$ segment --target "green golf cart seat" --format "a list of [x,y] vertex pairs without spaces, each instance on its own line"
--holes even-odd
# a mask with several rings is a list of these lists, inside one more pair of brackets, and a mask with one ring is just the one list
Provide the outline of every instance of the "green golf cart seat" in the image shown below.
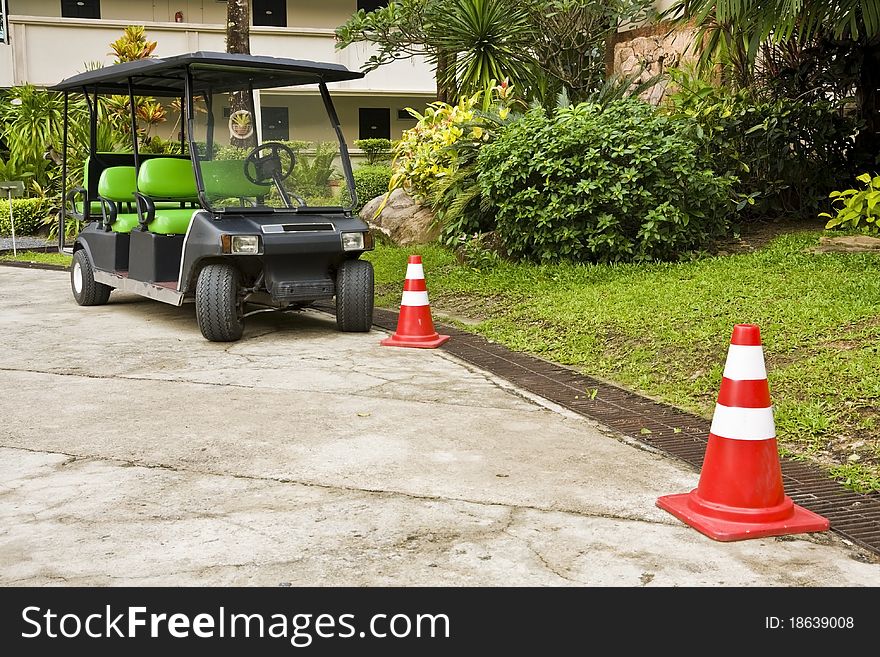
[[[142,211],[146,210],[148,231],[161,234],[185,234],[197,208],[181,208],[179,203],[198,203],[197,186],[190,161],[176,158],[154,158],[141,163],[137,177],[137,187],[138,195],[142,200]],[[168,201],[177,202],[178,206],[174,207]]]

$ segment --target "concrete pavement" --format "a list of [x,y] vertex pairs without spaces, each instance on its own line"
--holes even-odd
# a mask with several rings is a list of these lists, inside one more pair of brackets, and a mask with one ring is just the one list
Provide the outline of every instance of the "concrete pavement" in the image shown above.
[[260,314],[249,318],[244,340],[230,344],[207,343],[199,334],[192,305],[177,308],[115,292],[106,307],[76,307],[64,272],[0,268],[0,585],[365,585],[878,586],[880,561],[828,533],[717,544],[654,506],[657,496],[694,488],[699,474],[677,461],[627,442],[604,428],[525,393],[440,351],[379,347],[380,333],[341,334],[331,317],[315,312]]

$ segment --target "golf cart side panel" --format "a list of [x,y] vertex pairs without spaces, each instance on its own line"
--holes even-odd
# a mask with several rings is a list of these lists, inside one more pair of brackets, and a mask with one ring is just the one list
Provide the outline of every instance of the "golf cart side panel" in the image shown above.
[[109,272],[129,270],[130,235],[121,233],[105,231],[99,222],[90,222],[81,232],[75,241],[74,250],[81,248],[85,249],[95,269]]
[[184,236],[173,234],[159,234],[138,230],[131,232],[131,252],[129,266],[129,277],[134,280],[149,283],[176,283],[178,278]]

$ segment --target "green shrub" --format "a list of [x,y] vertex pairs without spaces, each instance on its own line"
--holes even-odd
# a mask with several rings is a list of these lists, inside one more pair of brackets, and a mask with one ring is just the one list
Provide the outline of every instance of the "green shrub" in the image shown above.
[[252,149],[228,145],[223,146],[215,146],[213,156],[214,160],[244,160],[248,154]]
[[606,262],[672,259],[685,251],[701,248],[725,232],[734,206],[730,198],[731,179],[716,175],[697,155],[697,148],[678,123],[640,101],[632,99],[609,102],[606,107],[584,103],[548,114],[536,108],[508,126],[494,142],[483,147],[478,159],[478,180],[484,196],[497,208],[498,233],[509,256],[545,261],[563,259]]
[[717,172],[736,176],[735,192],[740,198],[745,218],[795,213],[813,217],[830,191],[840,187],[849,177],[848,160],[857,126],[852,119],[844,117],[832,103],[821,101],[798,101],[782,98],[765,100],[746,89],[734,91],[688,76],[679,70],[672,74],[679,90],[670,98],[672,115],[693,120],[693,135]]
[[[13,198],[11,203],[14,216],[16,236],[35,235],[42,226],[45,218],[50,210],[50,203],[47,199],[39,198],[27,198],[17,199]],[[9,217],[9,200],[3,197],[0,201],[0,235],[11,236],[11,227]]]
[[[354,184],[358,199],[358,204],[354,209],[358,211],[369,201],[388,192],[392,173],[391,167],[386,165],[364,165],[353,171]],[[350,194],[346,185],[341,194],[341,202],[343,206],[348,206],[351,202]]]
[[[243,160],[254,149],[245,147],[240,147],[228,145],[214,145],[214,160],[234,160],[238,159]],[[312,145],[311,142],[300,140],[292,141],[272,141],[263,143],[279,143],[287,146],[295,153],[299,156],[300,152],[307,149]],[[206,145],[202,142],[197,143],[200,154],[204,155],[206,152]]]
[[851,189],[831,192],[830,197],[835,200],[831,203],[836,214],[820,213],[819,216],[828,218],[825,228],[854,229],[870,233],[880,233],[880,176],[872,177],[868,172],[857,177],[857,180],[865,184],[865,189],[861,190]]
[[361,139],[354,142],[355,147],[364,151],[367,159],[367,164],[372,165],[384,162],[390,161],[392,143],[389,139],[379,138],[372,138],[370,139]]

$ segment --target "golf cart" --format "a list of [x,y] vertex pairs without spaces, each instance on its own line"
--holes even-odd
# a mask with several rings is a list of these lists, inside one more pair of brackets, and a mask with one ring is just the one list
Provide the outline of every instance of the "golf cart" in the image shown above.
[[[339,65],[261,56],[200,52],[123,63],[69,77],[52,89],[64,93],[65,116],[62,179],[67,182],[70,95],[84,94],[89,111],[91,148],[83,166],[83,185],[63,192],[64,203],[59,218],[59,248],[72,253],[71,284],[78,305],[106,304],[114,288],[174,305],[194,300],[198,325],[204,337],[212,341],[234,341],[241,337],[246,315],[264,309],[298,309],[318,300],[335,298],[337,326],[341,331],[369,331],[372,323],[374,286],[372,265],[358,257],[374,247],[371,232],[350,208],[357,203],[349,155],[326,84],[363,77]],[[308,140],[256,142],[255,90],[316,84],[321,96],[287,96],[326,112],[326,122],[310,121],[304,128]],[[159,152],[147,152],[137,106],[146,96],[182,113],[179,133]],[[103,152],[98,147],[108,110],[102,99],[108,96],[130,111],[131,152]],[[350,200],[314,183],[316,169],[328,170],[338,160]],[[65,227],[71,218],[84,225],[70,248],[65,244]],[[320,152],[308,157],[312,143]]]

